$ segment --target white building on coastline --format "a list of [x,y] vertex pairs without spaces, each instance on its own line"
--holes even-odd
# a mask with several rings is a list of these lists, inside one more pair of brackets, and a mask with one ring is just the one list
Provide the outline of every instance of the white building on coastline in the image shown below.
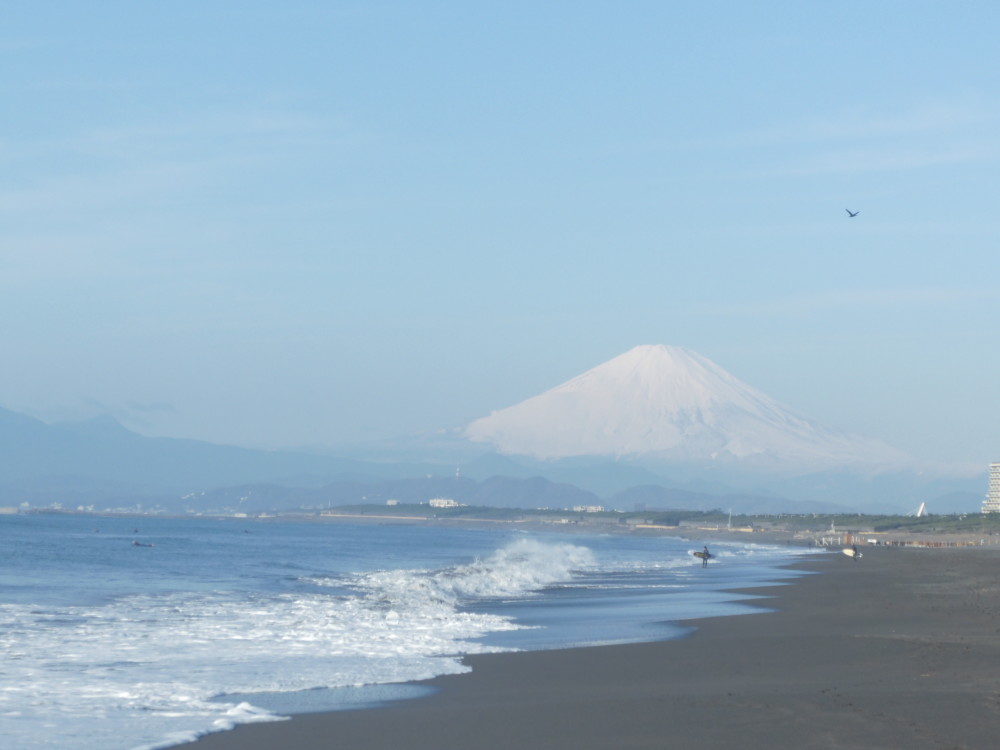
[[989,468],[988,481],[988,491],[982,505],[982,513],[1000,513],[1000,463],[992,463]]
[[428,501],[429,507],[440,508],[449,508],[464,507],[463,505],[450,498],[433,498]]

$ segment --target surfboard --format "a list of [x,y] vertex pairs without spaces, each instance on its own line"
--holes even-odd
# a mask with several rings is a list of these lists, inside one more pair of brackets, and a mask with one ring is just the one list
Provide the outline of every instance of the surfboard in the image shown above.
[[691,553],[696,557],[703,559],[710,559],[714,557],[711,553],[707,553],[699,551]]
[[852,558],[856,556],[859,559],[863,557],[863,553],[859,552],[857,553],[852,549],[848,548],[842,550],[842,553]]

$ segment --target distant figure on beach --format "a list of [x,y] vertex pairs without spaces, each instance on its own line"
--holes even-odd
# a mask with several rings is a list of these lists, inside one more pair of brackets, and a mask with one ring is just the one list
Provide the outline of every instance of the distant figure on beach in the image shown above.
[[852,545],[853,556],[852,554],[852,556],[854,561],[856,562],[859,560],[860,556],[857,549],[856,545]]
[[707,567],[708,561],[712,556],[707,547],[708,546],[703,546],[703,551],[698,551],[692,552],[693,556],[701,559],[703,567]]

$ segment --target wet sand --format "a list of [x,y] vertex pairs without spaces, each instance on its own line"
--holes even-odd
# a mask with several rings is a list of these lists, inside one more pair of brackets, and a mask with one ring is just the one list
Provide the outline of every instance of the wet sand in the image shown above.
[[861,562],[836,553],[808,558],[794,567],[813,572],[786,585],[751,590],[764,598],[757,603],[774,611],[688,622],[696,629],[687,638],[657,643],[468,657],[473,673],[438,678],[427,683],[440,689],[436,694],[372,709],[301,715],[284,722],[248,725],[202,738],[190,750],[571,750],[795,748],[988,749],[1000,744],[1000,548],[864,548]]

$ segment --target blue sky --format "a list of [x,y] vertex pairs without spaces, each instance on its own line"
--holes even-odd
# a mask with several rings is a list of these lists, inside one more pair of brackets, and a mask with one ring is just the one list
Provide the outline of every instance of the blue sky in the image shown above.
[[51,420],[109,413],[139,432],[258,446],[332,445],[458,425],[536,394],[639,344],[661,343],[691,347],[791,408],[828,425],[877,436],[925,460],[981,464],[1000,459],[1000,56],[996,42],[1000,5],[992,2],[625,2],[293,2],[196,2],[5,3],[0,28],[0,331],[6,366],[0,369],[0,405]]

